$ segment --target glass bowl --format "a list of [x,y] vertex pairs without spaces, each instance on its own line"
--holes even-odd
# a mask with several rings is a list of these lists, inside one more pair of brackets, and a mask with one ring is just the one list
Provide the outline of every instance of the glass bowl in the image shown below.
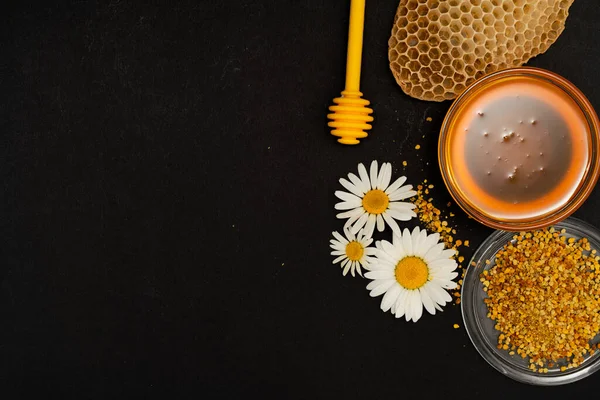
[[[488,310],[484,300],[487,296],[479,279],[482,272],[489,269],[495,265],[495,256],[500,249],[513,238],[515,232],[496,231],[485,240],[475,252],[463,279],[461,298],[461,306],[464,325],[469,337],[476,349],[490,365],[505,375],[520,382],[537,385],[559,385],[573,382],[586,377],[600,369],[600,351],[596,351],[594,355],[588,356],[580,366],[562,371],[557,367],[548,369],[549,373],[540,373],[530,370],[528,360],[516,354],[511,357],[508,350],[501,350],[497,348],[499,332],[494,328],[495,322],[487,316]],[[558,230],[566,229],[565,237],[578,239],[584,237],[588,238],[592,249],[596,249],[600,254],[600,230],[580,220],[573,218],[569,218],[553,226]],[[600,333],[590,342],[594,344],[600,343]],[[485,260],[490,260],[490,264],[486,265]]]
[[[474,219],[491,228],[509,231],[518,231],[538,229],[552,225],[567,218],[587,199],[600,175],[600,122],[594,108],[581,91],[566,79],[552,72],[538,68],[520,67],[497,71],[475,81],[454,101],[446,115],[441,128],[438,145],[438,158],[442,177],[449,192],[459,206]],[[573,111],[572,119],[586,128],[585,140],[587,149],[578,150],[587,154],[587,161],[576,167],[572,164],[569,168],[578,170],[577,174],[555,176],[558,182],[556,187],[543,196],[527,200],[511,202],[500,198],[498,193],[494,194],[483,188],[476,180],[466,162],[468,153],[473,161],[490,158],[466,147],[468,143],[474,143],[477,137],[470,133],[463,138],[461,121],[469,115],[471,108],[483,99],[496,96],[505,96],[517,89],[505,92],[504,86],[512,82],[527,82],[532,87],[551,89],[570,106],[564,108]],[[528,86],[518,93],[535,99],[542,95],[534,95],[535,91]],[[583,143],[583,137],[574,137],[572,143]],[[565,139],[547,138],[552,144]],[[515,122],[505,115],[507,126]],[[500,145],[495,145],[490,150],[496,151]],[[573,132],[583,132],[578,128],[572,128]],[[497,128],[491,121],[490,130]],[[581,155],[575,159],[583,159]],[[464,146],[459,145],[464,140]]]

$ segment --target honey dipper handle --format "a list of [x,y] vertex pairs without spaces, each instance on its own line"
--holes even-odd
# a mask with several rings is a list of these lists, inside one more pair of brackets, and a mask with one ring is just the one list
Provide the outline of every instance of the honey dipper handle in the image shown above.
[[346,76],[345,91],[359,91],[360,87],[361,61],[364,23],[365,5],[365,0],[351,0],[350,19],[349,25],[348,44],[347,57]]

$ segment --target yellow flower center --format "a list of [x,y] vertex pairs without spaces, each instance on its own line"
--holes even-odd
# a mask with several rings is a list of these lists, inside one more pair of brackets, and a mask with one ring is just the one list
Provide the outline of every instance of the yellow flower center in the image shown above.
[[345,251],[347,256],[349,260],[353,261],[357,261],[361,259],[363,255],[364,251],[364,250],[363,246],[358,242],[356,241],[352,241],[346,245],[346,249]]
[[405,288],[411,290],[420,288],[427,282],[429,274],[429,270],[425,262],[420,257],[409,256],[400,260],[396,266],[395,271],[395,275],[397,282]]
[[389,198],[387,194],[381,190],[377,189],[374,189],[367,192],[364,196],[362,200],[362,206],[368,213],[373,214],[380,214],[384,212],[387,208],[389,204]]

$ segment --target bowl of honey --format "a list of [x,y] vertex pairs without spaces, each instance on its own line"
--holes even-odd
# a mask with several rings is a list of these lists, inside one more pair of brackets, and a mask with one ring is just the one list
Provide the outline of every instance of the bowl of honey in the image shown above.
[[[496,230],[477,248],[464,274],[461,295],[461,308],[464,326],[473,345],[483,358],[494,368],[509,378],[528,384],[550,386],[571,383],[589,376],[600,370],[600,333],[594,332],[589,343],[591,350],[585,351],[583,359],[578,365],[568,365],[572,362],[567,357],[542,364],[546,368],[531,368],[532,360],[529,355],[520,355],[517,349],[499,346],[499,340],[504,332],[498,330],[497,319],[492,319],[491,310],[486,302],[490,292],[481,278],[484,274],[498,267],[498,255],[510,245],[518,246],[517,233]],[[550,330],[547,315],[541,312],[527,315],[527,307],[509,293],[503,298],[506,303],[513,302],[512,306],[501,305],[506,312],[503,318],[509,313],[508,309],[521,308],[525,311],[516,319],[515,332],[519,335],[531,335],[532,330],[518,323],[524,321],[536,321],[537,325],[548,327],[547,336],[543,336],[548,342],[542,345],[550,347],[556,345],[556,335],[559,323]],[[600,230],[583,221],[571,217],[554,225],[556,234],[575,241],[586,238],[592,251],[600,252]],[[522,288],[515,287],[516,291],[528,292],[537,287],[545,289],[551,280],[541,280]],[[561,300],[552,296],[565,296],[563,291],[548,290],[546,300],[558,304]],[[546,309],[547,303],[543,300],[535,305],[541,311]],[[519,264],[514,267],[522,274],[528,269]],[[562,319],[557,315],[567,311],[569,307],[564,310],[557,307],[555,318]],[[586,286],[579,288],[594,296],[590,288]],[[540,270],[540,276],[553,273]],[[579,267],[575,261],[574,268]],[[586,318],[582,312],[581,317]],[[576,346],[570,350],[575,351]]]
[[453,102],[442,124],[438,147],[438,158],[443,179],[450,193],[458,205],[474,219],[492,228],[513,231],[537,229],[549,226],[567,218],[587,199],[597,182],[600,171],[599,155],[600,151],[600,122],[590,102],[571,82],[552,72],[538,68],[520,67],[495,72],[474,82]]

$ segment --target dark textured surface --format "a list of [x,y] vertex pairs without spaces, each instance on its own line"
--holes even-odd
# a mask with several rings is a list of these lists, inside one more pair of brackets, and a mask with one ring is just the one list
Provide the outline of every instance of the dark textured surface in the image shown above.
[[[437,132],[449,103],[431,104],[408,98],[396,85],[387,63],[387,42],[397,2],[367,1],[362,90],[374,106],[376,118],[371,136],[356,148],[339,146],[326,130],[326,108],[343,87],[349,1],[241,1],[134,3],[117,0],[5,6],[0,26],[1,150],[0,341],[0,396],[4,399],[35,398],[232,398],[271,394],[283,398],[359,398],[451,396],[455,398],[501,394],[503,398],[596,394],[600,374],[566,387],[536,388],[515,383],[489,367],[472,347],[464,330],[451,327],[461,320],[459,307],[449,305],[441,316],[426,315],[416,324],[402,322],[379,310],[380,299],[369,298],[365,279],[342,277],[339,268],[331,265],[328,244],[331,231],[342,228],[333,211],[338,178],[371,159],[394,162],[395,174],[405,173],[414,184],[426,178],[435,184],[434,197],[443,205],[450,199],[441,182],[436,159]],[[572,7],[565,31],[548,52],[529,63],[558,72],[575,83],[597,107],[600,103],[600,45],[596,41],[600,11],[595,2],[578,0]],[[470,239],[472,250],[490,231],[459,214],[455,222],[461,239]],[[576,215],[600,227],[598,189]]]

